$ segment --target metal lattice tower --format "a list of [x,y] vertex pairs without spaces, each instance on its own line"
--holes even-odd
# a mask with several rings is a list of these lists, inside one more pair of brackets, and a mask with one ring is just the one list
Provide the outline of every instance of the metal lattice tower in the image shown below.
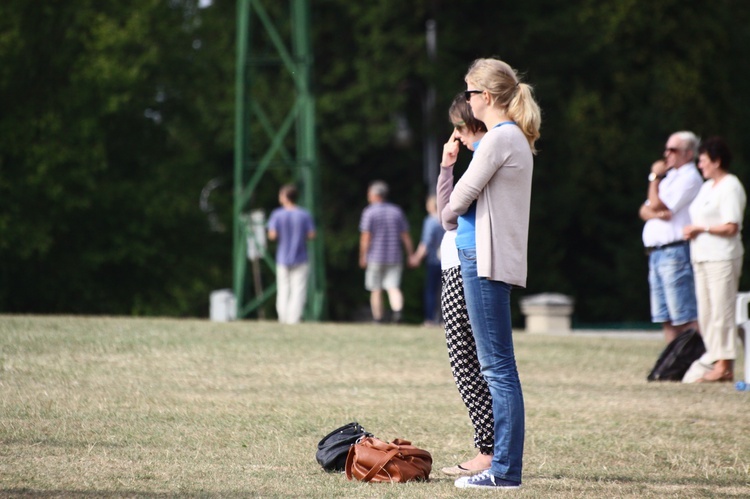
[[[276,289],[274,282],[262,293],[249,300],[248,239],[252,245],[254,238],[250,214],[254,193],[260,188],[262,178],[276,167],[292,171],[295,183],[301,187],[300,205],[310,211],[316,224],[317,238],[308,243],[310,270],[305,318],[310,321],[323,319],[325,307],[325,278],[323,252],[323,236],[317,200],[320,196],[315,130],[315,105],[310,86],[313,58],[311,47],[309,0],[289,0],[288,11],[278,0],[265,2],[274,9],[276,20],[265,7],[263,0],[237,0],[237,45],[234,192],[233,286],[237,305],[237,318],[246,317],[272,297]],[[288,104],[288,109],[267,111],[263,104],[269,101],[269,93],[278,102],[280,93],[273,90],[282,74],[293,83],[289,96],[285,92],[281,102]],[[275,269],[274,258],[265,251],[256,261]],[[271,188],[276,192],[279,186],[277,181]],[[263,101],[259,93],[266,89]]]

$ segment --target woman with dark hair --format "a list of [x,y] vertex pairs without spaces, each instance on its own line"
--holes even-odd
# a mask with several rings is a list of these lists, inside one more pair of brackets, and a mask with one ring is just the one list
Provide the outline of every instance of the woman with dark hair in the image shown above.
[[691,261],[694,269],[699,326],[706,349],[705,354],[692,364],[682,382],[724,382],[733,381],[733,364],[736,357],[736,338],[735,307],[744,252],[741,233],[746,201],[746,194],[742,184],[737,177],[729,172],[731,154],[728,145],[721,137],[708,138],[700,147],[698,167],[707,180],[690,206],[691,225],[684,227],[684,237],[690,241]]
[[475,151],[487,130],[484,124],[474,118],[462,91],[454,100],[449,109],[448,115],[454,130],[444,148],[436,191],[438,215],[445,231],[440,249],[442,273],[441,309],[445,327],[445,334],[452,374],[460,395],[468,411],[474,430],[474,445],[479,451],[475,457],[455,466],[443,468],[442,472],[450,476],[465,476],[480,473],[489,469],[492,460],[494,436],[492,406],[492,399],[486,381],[482,376],[475,343],[466,307],[460,265],[456,243],[457,215],[447,207],[454,183],[454,168],[461,143],[470,151]]

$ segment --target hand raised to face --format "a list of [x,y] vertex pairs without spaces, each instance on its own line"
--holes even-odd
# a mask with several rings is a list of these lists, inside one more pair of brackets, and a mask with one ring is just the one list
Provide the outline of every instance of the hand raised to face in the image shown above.
[[456,163],[458,154],[460,147],[460,143],[456,135],[456,130],[454,129],[449,138],[447,142],[444,144],[442,157],[441,164],[442,167],[447,167],[452,166]]

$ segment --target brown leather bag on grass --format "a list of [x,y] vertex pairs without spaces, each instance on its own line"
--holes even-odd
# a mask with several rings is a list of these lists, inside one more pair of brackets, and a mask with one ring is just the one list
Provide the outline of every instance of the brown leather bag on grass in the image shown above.
[[346,475],[349,480],[355,479],[365,482],[406,482],[414,480],[425,481],[429,479],[432,463],[432,458],[429,452],[411,445],[410,441],[395,439],[390,444],[374,437],[364,437],[356,444],[351,446],[348,453],[345,468]]

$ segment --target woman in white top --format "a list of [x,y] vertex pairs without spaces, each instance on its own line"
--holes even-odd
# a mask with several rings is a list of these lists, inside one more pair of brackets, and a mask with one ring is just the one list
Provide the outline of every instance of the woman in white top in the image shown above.
[[741,236],[743,218],[746,205],[746,193],[739,179],[728,171],[731,160],[731,153],[725,141],[718,136],[706,140],[700,147],[698,167],[707,180],[690,206],[691,225],[684,227],[684,237],[690,240],[691,259],[694,270],[699,323],[706,350],[705,354],[694,363],[683,378],[683,382],[720,382],[733,380],[733,364],[736,357],[736,339],[735,306],[744,251]]

